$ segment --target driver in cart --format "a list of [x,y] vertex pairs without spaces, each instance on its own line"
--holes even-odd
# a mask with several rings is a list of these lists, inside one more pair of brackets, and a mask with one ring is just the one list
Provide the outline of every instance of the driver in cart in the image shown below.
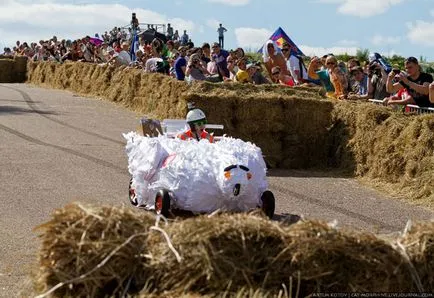
[[214,143],[214,139],[213,135],[205,131],[205,129],[207,122],[206,116],[204,112],[198,108],[194,108],[187,113],[186,120],[190,128],[190,129],[176,136],[182,140],[196,139],[198,142],[202,139],[207,139],[210,143]]

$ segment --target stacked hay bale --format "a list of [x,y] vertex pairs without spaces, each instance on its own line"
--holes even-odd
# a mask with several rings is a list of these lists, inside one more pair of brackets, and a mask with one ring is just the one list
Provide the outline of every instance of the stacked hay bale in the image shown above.
[[12,59],[4,57],[6,58],[4,59],[0,59],[0,83],[11,83],[15,81],[15,61]]
[[66,282],[66,286],[59,287],[53,294],[57,297],[105,297],[117,293],[122,293],[127,288],[131,291],[142,288],[150,276],[147,271],[145,255],[146,249],[146,237],[150,226],[155,223],[154,217],[146,213],[136,213],[127,208],[107,207],[99,208],[74,204],[56,211],[49,222],[39,227],[42,232],[42,247],[39,254],[39,263],[40,267],[35,282],[35,288],[37,292],[45,292],[60,284]]
[[22,83],[26,81],[27,77],[27,70],[28,58],[25,56],[15,56],[14,59],[15,64],[14,66],[15,78],[14,82],[18,83]]
[[434,227],[434,222],[417,222],[408,226],[408,228],[404,234],[399,240],[403,245],[410,258],[410,259],[416,270],[424,291],[429,292],[434,292],[434,233],[433,235]]
[[335,105],[333,112],[333,125],[330,131],[330,157],[336,161],[336,165],[345,168],[353,168],[356,175],[368,178],[375,183],[384,186],[393,194],[407,197],[416,202],[421,202],[428,206],[434,207],[434,158],[434,115],[405,115],[394,112],[387,108],[367,103],[363,104],[340,102]]
[[413,271],[407,259],[389,243],[371,234],[337,229],[321,222],[305,221],[289,226],[270,221],[259,215],[249,215],[245,214],[204,216],[176,221],[163,228],[166,234],[159,232],[148,233],[155,220],[148,214],[130,211],[122,208],[71,205],[55,212],[52,220],[43,226],[42,243],[39,259],[40,265],[36,290],[40,294],[61,282],[65,283],[54,291],[54,297],[76,296],[102,297],[106,295],[119,295],[130,290],[139,291],[145,297],[152,294],[156,297],[180,297],[185,294],[214,296],[223,294],[250,293],[266,293],[276,295],[283,290],[304,297],[316,292],[416,292],[421,289],[417,284],[415,276],[420,280],[426,293],[434,290],[432,272],[434,272],[433,254],[434,224],[428,223],[417,225],[400,240],[417,270]]

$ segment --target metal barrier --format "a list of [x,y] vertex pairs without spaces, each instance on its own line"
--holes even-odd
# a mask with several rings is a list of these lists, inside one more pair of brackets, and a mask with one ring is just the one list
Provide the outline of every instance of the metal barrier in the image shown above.
[[[434,114],[434,108],[422,107],[420,107],[416,105],[407,105],[403,108],[403,112],[406,113],[426,114]],[[375,104],[379,105],[383,105],[383,101],[381,100],[369,99],[369,101]]]

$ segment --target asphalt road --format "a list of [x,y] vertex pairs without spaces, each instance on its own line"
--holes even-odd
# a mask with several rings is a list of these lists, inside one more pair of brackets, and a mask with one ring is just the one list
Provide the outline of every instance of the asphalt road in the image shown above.
[[[136,129],[139,117],[134,113],[109,102],[78,97],[69,92],[43,89],[21,84],[0,84],[0,297],[15,297],[28,278],[29,270],[35,260],[39,243],[33,228],[47,220],[53,210],[73,201],[113,204],[127,203],[127,186],[129,178],[122,134]],[[402,230],[409,219],[434,219],[434,212],[391,199],[360,184],[354,179],[336,177],[333,173],[273,170],[269,176],[270,187],[277,199],[277,220],[285,220],[287,214],[298,214],[310,218],[318,218],[331,221],[336,219],[339,225],[384,233]]]

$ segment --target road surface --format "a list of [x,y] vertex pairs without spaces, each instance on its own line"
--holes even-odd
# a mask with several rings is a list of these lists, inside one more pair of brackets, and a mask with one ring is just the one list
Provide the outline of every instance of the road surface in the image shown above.
[[[23,84],[0,84],[0,277],[0,297],[15,297],[26,279],[31,266],[34,262],[39,243],[33,228],[47,220],[54,209],[73,201],[112,204],[126,202],[129,177],[122,133],[136,129],[139,117],[134,113],[112,103],[94,99],[78,97],[69,92],[37,88]],[[297,171],[272,170],[270,174],[270,187],[277,197],[277,219],[285,219],[287,214],[297,214],[331,221],[336,219],[340,225],[347,225],[362,229],[384,233],[402,230],[408,219],[429,219],[434,217],[432,212],[391,199],[358,183],[355,179],[341,178],[325,173]]]

